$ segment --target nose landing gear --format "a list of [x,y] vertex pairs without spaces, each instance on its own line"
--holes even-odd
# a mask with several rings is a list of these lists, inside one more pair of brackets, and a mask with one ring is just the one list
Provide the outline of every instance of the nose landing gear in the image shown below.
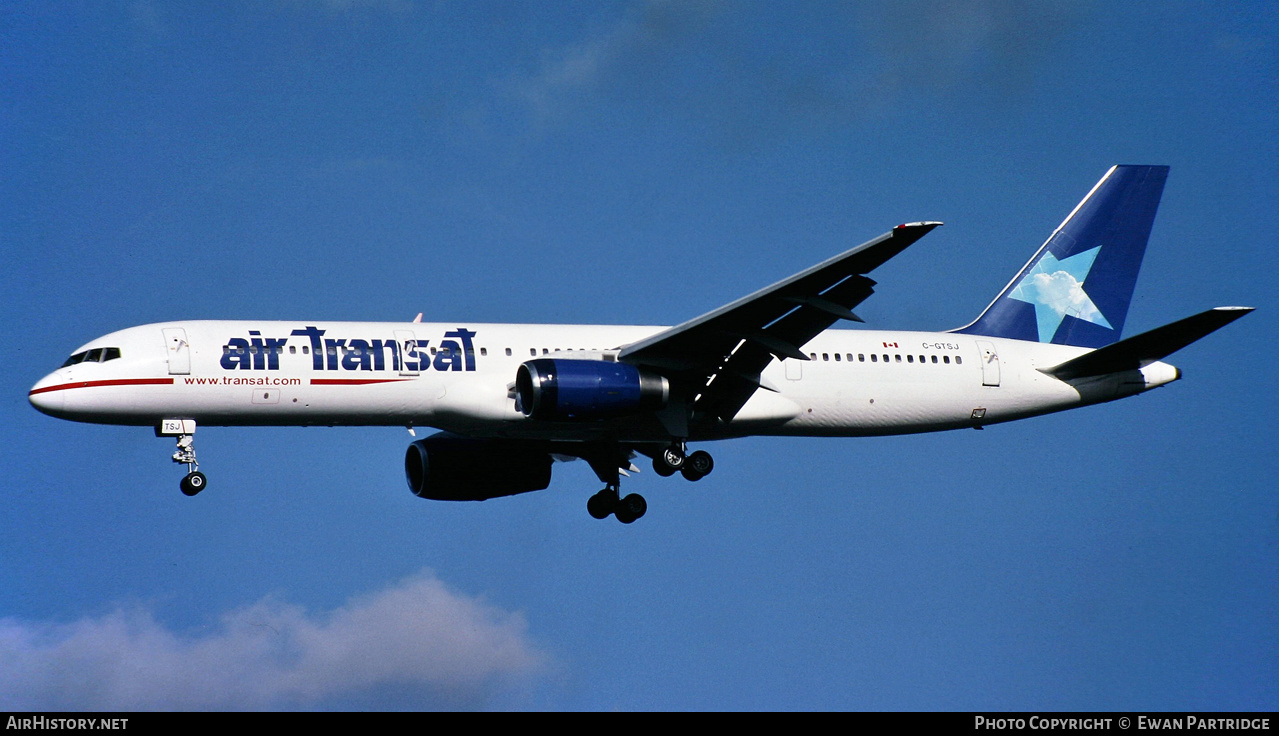
[[207,478],[203,473],[198,471],[198,466],[193,445],[193,435],[180,435],[177,441],[177,446],[173,456],[173,461],[177,463],[185,463],[188,468],[188,473],[182,480],[180,484],[181,491],[188,496],[195,496],[207,486]]
[[207,486],[207,477],[199,471],[193,441],[196,424],[194,420],[173,419],[163,420],[157,430],[157,436],[176,436],[176,449],[172,456],[173,462],[187,465],[188,473],[181,481],[180,486],[182,493],[187,496],[195,496]]

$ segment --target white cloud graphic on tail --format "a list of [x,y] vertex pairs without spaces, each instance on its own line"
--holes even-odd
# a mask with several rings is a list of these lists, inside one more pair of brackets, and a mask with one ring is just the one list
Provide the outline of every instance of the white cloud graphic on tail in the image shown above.
[[1009,295],[1010,298],[1032,304],[1035,308],[1039,342],[1051,342],[1066,315],[1108,328],[1113,328],[1084,289],[1084,283],[1101,248],[1097,247],[1060,260],[1050,252],[1045,254]]

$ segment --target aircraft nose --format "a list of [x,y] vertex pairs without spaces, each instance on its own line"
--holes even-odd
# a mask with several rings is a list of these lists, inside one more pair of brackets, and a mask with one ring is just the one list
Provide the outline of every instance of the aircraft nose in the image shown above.
[[29,392],[29,401],[32,406],[43,413],[53,416],[61,415],[65,402],[65,391],[59,390],[63,382],[56,374],[50,374],[35,384]]

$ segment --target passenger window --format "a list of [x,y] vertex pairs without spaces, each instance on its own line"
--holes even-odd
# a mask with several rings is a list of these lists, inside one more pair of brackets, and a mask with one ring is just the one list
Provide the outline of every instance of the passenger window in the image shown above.
[[830,358],[828,353],[823,353],[822,356],[822,360],[828,362],[829,362]]
[[[865,362],[865,358],[864,354],[858,354],[858,362]],[[851,355],[850,353],[849,359],[851,362]]]
[[960,356],[955,356],[955,363],[958,364],[962,364],[962,360]]
[[512,356],[512,349],[510,348],[506,348],[505,351],[505,355],[509,357],[510,356]]
[[895,357],[896,362],[898,363],[902,362],[902,358],[900,354],[896,354]]
[[290,355],[291,354],[296,354],[296,346],[289,346]]
[[878,362],[877,359],[878,358],[877,354],[872,354],[871,357],[871,362],[873,363]]
[[943,356],[943,363],[948,364],[950,364],[950,358],[947,354],[947,356]]
[[934,365],[938,363],[938,359],[936,355],[932,355],[931,357],[931,361]]
[[834,353],[834,358],[836,362],[840,362],[841,360],[841,354],[836,353],[835,355]]
[[914,363],[914,356],[912,355],[907,355],[907,362],[910,363]]

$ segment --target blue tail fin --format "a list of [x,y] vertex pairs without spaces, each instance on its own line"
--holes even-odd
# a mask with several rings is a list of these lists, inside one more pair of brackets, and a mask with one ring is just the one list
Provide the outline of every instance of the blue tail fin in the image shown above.
[[954,332],[1098,348],[1119,340],[1168,170],[1167,166],[1116,165],[1110,169],[976,321]]

